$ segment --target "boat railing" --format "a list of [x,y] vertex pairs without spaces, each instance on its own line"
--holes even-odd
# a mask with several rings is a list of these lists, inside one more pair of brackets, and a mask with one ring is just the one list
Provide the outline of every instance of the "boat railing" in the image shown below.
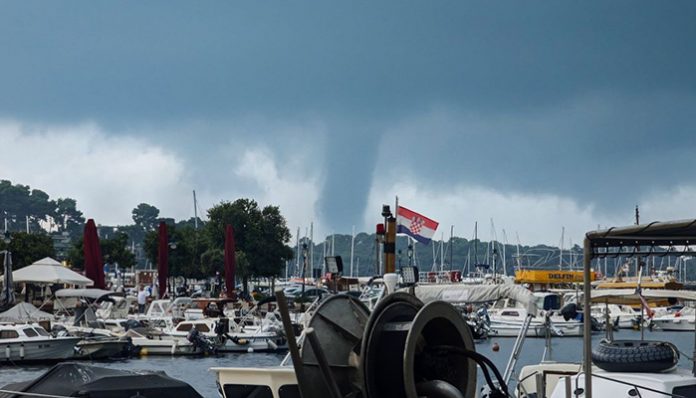
[[[641,389],[645,391],[663,395],[668,397],[679,398],[689,398],[686,396],[663,391],[633,383],[628,382],[605,376],[594,373],[592,373],[592,377],[594,377],[616,383],[628,386],[633,387],[636,396],[641,397],[640,391]],[[580,388],[578,384],[579,377],[577,377],[575,381],[576,387],[575,392]],[[570,389],[566,387],[566,397],[573,397],[569,393]],[[569,385],[570,377],[566,377],[566,385]],[[581,372],[577,374],[579,376],[585,372]],[[629,395],[632,395],[629,391]]]
[[462,278],[461,271],[452,270],[454,271],[441,271],[419,272],[419,281],[422,283],[446,283],[461,282]]
[[547,376],[567,376],[563,378],[566,385],[566,398],[573,398],[572,389],[571,376],[574,376],[578,374],[577,372],[567,371],[544,370],[542,371],[534,371],[522,378],[518,380],[516,387],[517,393],[517,397],[526,397],[530,394],[524,386],[524,382],[532,377],[535,377],[535,382],[536,398],[546,398],[547,382]]

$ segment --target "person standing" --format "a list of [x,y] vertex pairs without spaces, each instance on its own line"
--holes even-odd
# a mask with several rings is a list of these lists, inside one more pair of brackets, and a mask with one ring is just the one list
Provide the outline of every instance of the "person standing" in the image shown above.
[[144,285],[140,285],[140,289],[137,296],[138,310],[139,314],[143,314],[145,311],[145,305],[147,302],[148,293],[143,286]]

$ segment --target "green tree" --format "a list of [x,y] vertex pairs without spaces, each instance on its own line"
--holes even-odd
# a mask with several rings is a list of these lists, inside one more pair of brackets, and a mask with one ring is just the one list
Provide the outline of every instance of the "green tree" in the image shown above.
[[[132,267],[135,263],[135,255],[129,249],[129,238],[127,234],[119,231],[109,238],[100,239],[100,247],[102,254],[102,260],[103,264],[119,264],[120,267]],[[67,256],[72,267],[79,269],[84,269],[84,260],[83,237],[79,237],[69,249]]]
[[[208,250],[202,254],[202,268],[203,276],[206,277],[213,276],[217,272],[224,276],[224,250],[215,248]],[[238,282],[241,279],[245,279],[251,276],[248,258],[244,252],[237,250],[235,253],[236,263],[235,278]]]
[[208,221],[205,227],[206,238],[211,249],[224,250],[225,230],[227,224],[231,224],[234,228],[236,249],[244,253],[244,259],[248,266],[248,272],[240,273],[245,283],[250,276],[268,277],[280,275],[286,260],[292,258],[293,251],[286,245],[290,238],[290,233],[285,220],[277,206],[270,206],[260,209],[256,201],[249,199],[239,199],[233,202],[223,202],[208,210]]
[[138,226],[144,231],[151,231],[155,229],[157,225],[157,220],[159,216],[160,211],[154,206],[144,203],[142,203],[132,210],[132,216],[134,223]]
[[[55,253],[51,237],[44,233],[39,233],[29,234],[22,232],[11,234],[11,241],[9,245],[9,249],[12,253],[13,269],[19,269],[45,257],[54,257]],[[7,245],[2,241],[0,241],[0,250],[7,250]]]
[[130,267],[135,265],[135,255],[129,248],[129,236],[125,233],[120,231],[108,239],[104,239],[100,240],[100,246],[104,260],[104,264],[117,264],[121,267]]
[[66,231],[72,239],[76,239],[82,235],[85,222],[85,219],[82,212],[78,210],[76,200],[69,198],[60,198],[55,201],[54,220],[58,227],[60,232]]
[[[169,247],[168,258],[169,274],[172,276],[183,276],[189,278],[201,278],[209,275],[205,274],[200,266],[201,260],[201,253],[207,252],[207,248],[204,240],[200,239],[199,234],[192,226],[187,225],[179,226],[168,224],[168,237]],[[145,253],[147,257],[156,268],[158,261],[158,231],[152,231],[147,233],[143,241]]]

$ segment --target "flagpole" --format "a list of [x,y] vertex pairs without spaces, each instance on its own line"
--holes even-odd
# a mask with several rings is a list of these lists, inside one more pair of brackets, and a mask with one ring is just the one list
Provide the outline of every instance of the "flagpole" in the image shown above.
[[[395,227],[398,232],[399,220],[399,215],[398,217],[399,209],[399,200],[398,195],[395,195],[395,203],[394,216],[396,219]],[[395,256],[397,252],[398,254],[398,247],[397,249],[398,242],[398,238],[395,234],[394,250]]]

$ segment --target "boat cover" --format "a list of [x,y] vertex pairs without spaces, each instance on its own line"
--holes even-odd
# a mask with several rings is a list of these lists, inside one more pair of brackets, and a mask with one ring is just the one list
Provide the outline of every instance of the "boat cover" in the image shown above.
[[54,316],[51,314],[38,309],[30,303],[21,302],[6,311],[0,313],[0,322],[21,322],[34,321],[53,320]]
[[498,300],[504,298],[511,298],[524,305],[530,314],[537,314],[536,297],[527,289],[520,285],[507,284],[489,285],[444,284],[434,284],[430,285],[417,285],[415,288],[415,295],[425,303],[438,300],[453,303],[484,303]]
[[[68,362],[56,365],[40,376],[32,381],[11,384],[4,386],[3,390],[15,391],[39,394],[49,394],[55,396],[77,396],[87,398],[129,398],[135,396],[145,398],[169,398],[173,397],[192,398],[203,398],[189,384],[172,378],[163,373],[138,373],[130,371],[104,368]],[[0,393],[0,398],[7,398],[30,397],[20,393]]]

